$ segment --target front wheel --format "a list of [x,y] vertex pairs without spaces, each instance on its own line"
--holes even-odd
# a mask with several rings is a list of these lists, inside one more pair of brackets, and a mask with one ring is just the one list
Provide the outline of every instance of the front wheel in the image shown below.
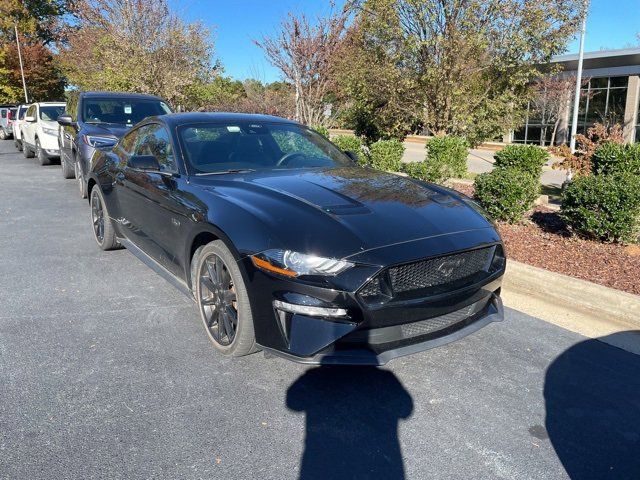
[[34,157],[34,153],[28,145],[23,141],[23,154],[24,158],[32,158]]
[[39,162],[42,166],[46,166],[51,164],[51,161],[44,151],[41,147],[40,142],[38,138],[36,138],[35,141],[35,154],[37,157]]
[[3,128],[0,128],[0,140],[5,140],[9,137],[8,136],[6,132]]
[[20,140],[14,139],[14,144],[15,148],[19,151],[21,151],[23,150],[22,143]]
[[237,357],[247,355],[258,351],[255,340],[253,320],[247,290],[237,263],[233,255],[222,241],[216,240],[198,249],[194,255],[192,266],[192,283],[195,289],[195,294],[204,328],[215,349],[224,355]]
[[92,190],[91,194],[90,205],[92,226],[94,237],[99,247],[103,250],[112,250],[119,246],[112,221],[108,214],[100,188],[96,185]]
[[75,178],[75,169],[72,167],[70,167],[66,159],[62,156],[61,155],[61,160],[62,174],[65,179],[71,179]]

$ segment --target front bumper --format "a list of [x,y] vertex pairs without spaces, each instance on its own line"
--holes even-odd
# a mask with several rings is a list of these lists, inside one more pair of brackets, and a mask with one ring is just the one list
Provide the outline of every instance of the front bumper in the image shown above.
[[[460,289],[424,298],[393,302],[384,306],[368,305],[357,293],[307,284],[290,279],[278,278],[257,269],[248,261],[244,264],[247,274],[257,343],[267,352],[301,363],[318,364],[382,365],[394,358],[422,351],[452,342],[472,333],[492,322],[503,320],[503,309],[499,294],[504,269],[479,282]],[[349,316],[333,318],[283,312],[274,306],[274,300],[297,304],[304,303],[304,299],[311,300],[317,305],[347,311]]]
[[[495,292],[488,298],[470,305],[471,308],[483,305],[477,312],[468,316],[456,315],[465,311],[468,307],[452,313],[417,322],[363,331],[355,331],[338,340],[331,346],[309,357],[302,357],[286,352],[263,347],[267,352],[299,363],[327,365],[383,365],[395,358],[420,352],[453,342],[473,333],[492,322],[498,322],[504,320],[504,311],[500,296]],[[438,324],[444,326],[435,329],[431,328]],[[457,318],[456,322],[451,322],[451,318]]]

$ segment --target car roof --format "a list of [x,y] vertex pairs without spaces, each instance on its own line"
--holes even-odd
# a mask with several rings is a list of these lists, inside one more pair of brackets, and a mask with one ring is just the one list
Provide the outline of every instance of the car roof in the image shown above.
[[169,125],[176,126],[192,123],[204,123],[209,122],[213,123],[224,122],[247,122],[247,121],[289,124],[295,124],[298,122],[280,117],[268,115],[226,112],[185,112],[181,113],[174,113],[163,115],[156,118],[160,118]]
[[80,92],[80,96],[88,98],[93,98],[97,97],[102,98],[125,98],[154,99],[164,101],[162,98],[154,95],[137,93],[124,92],[102,91],[86,91],[84,92]]

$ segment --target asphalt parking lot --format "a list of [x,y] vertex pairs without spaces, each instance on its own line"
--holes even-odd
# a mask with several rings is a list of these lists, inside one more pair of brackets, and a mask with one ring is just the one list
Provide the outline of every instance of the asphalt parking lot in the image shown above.
[[505,322],[491,325],[454,344],[396,360],[383,368],[307,367],[257,354],[240,359],[226,359],[213,351],[200,324],[194,304],[126,251],[100,252],[91,235],[88,204],[79,198],[75,181],[63,180],[59,165],[43,167],[15,152],[12,140],[0,144],[0,479],[144,478],[391,479],[485,479],[640,478],[640,357],[508,309]]

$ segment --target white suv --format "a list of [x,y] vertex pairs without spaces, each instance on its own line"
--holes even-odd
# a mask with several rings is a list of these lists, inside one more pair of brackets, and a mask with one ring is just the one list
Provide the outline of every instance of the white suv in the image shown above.
[[35,154],[42,165],[49,165],[52,159],[60,157],[60,153],[58,141],[58,127],[57,118],[65,112],[65,103],[55,102],[42,102],[33,104],[29,107],[25,115],[21,133],[23,148],[23,153],[26,158],[32,158]]

